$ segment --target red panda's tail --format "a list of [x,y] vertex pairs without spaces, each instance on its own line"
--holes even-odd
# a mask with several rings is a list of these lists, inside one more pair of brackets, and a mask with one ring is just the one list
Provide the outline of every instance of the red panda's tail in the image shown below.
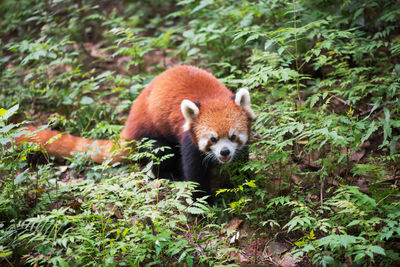
[[37,127],[31,126],[27,126],[22,135],[16,138],[17,145],[23,142],[32,142],[37,144],[46,150],[48,154],[58,157],[69,157],[73,156],[70,152],[87,152],[87,157],[92,159],[95,163],[101,163],[112,158],[111,162],[118,162],[123,161],[123,157],[127,155],[128,151],[124,146],[124,140],[117,141],[111,140],[96,140],[73,136],[69,134],[65,134],[58,131],[48,130],[41,130]]

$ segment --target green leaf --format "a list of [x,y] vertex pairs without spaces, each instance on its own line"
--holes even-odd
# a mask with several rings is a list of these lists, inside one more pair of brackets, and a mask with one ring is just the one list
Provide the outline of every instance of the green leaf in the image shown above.
[[29,169],[26,169],[25,171],[17,175],[17,176],[14,180],[14,185],[20,184],[21,183],[27,178],[27,174]]
[[378,246],[375,245],[375,246],[370,247],[370,251],[372,251],[374,253],[385,256],[386,254],[385,255],[385,251],[382,247]]
[[188,213],[196,215],[200,214],[204,214],[205,212],[204,210],[199,208],[193,207],[189,207],[187,210]]
[[81,99],[80,104],[85,105],[89,105],[93,103],[94,103],[94,101],[91,97],[85,96],[84,95]]
[[311,97],[310,104],[310,108],[313,108],[316,103],[318,102],[319,98],[319,94],[315,94]]
[[371,121],[373,122],[368,126],[368,130],[367,131],[362,137],[360,141],[360,143],[364,143],[371,135],[373,133],[379,128],[375,121]]
[[4,258],[3,259],[8,257],[12,255],[12,252],[0,252],[0,258]]
[[358,252],[355,257],[354,260],[356,262],[360,260],[366,256],[367,255],[363,252]]
[[196,47],[191,49],[187,52],[187,56],[191,56],[199,53],[200,49]]
[[354,220],[348,224],[347,227],[352,227],[350,226],[358,225],[360,222],[360,220]]
[[11,123],[12,124],[9,124],[4,127],[0,128],[0,133],[7,133],[13,128],[14,128],[15,125]]
[[66,261],[65,263],[64,259],[59,259],[58,262],[59,263],[61,267],[69,267],[70,266]]
[[322,257],[320,264],[325,267],[326,266],[334,266],[335,264],[335,259],[333,257],[326,255]]
[[183,261],[181,260],[184,259],[187,253],[186,252],[185,250],[180,256],[178,259],[178,263],[179,262]]
[[187,263],[189,267],[193,267],[193,257],[189,255],[186,257],[186,263]]
[[255,188],[256,187],[255,180],[249,180],[251,181],[247,182],[247,185],[252,188]]
[[19,106],[18,104],[12,107],[8,110],[2,109],[0,109],[0,116],[5,120],[6,120],[10,117],[18,110]]
[[191,14],[192,12],[192,14],[198,11],[211,4],[215,1],[211,0],[202,0],[198,6],[192,10]]

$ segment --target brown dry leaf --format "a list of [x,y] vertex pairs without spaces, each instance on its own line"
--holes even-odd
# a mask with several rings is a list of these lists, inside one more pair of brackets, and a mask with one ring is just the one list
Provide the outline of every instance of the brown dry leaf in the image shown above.
[[361,148],[367,148],[372,144],[368,141],[365,141],[365,142],[359,145],[358,147]]
[[132,226],[136,226],[138,221],[139,221],[139,219],[136,215],[131,221],[130,219],[130,223]]
[[68,168],[68,166],[62,165],[63,166],[59,166],[58,168],[61,173],[65,172]]
[[162,180],[160,180],[156,179],[156,180],[151,181],[147,184],[154,189],[158,189],[160,188],[162,184]]
[[97,214],[98,209],[96,205],[94,204],[92,204],[91,207],[92,212],[96,212]]
[[238,257],[240,265],[241,264],[251,264],[251,260],[246,257],[246,256],[241,253],[239,253]]
[[358,163],[361,159],[366,153],[366,150],[364,149],[359,150],[361,151],[352,151],[351,154],[350,159],[353,163],[354,162]]
[[228,224],[226,227],[227,231],[228,229],[231,230],[235,230],[239,229],[239,227],[243,222],[243,220],[237,218],[233,218]]
[[329,177],[325,179],[325,182],[328,184],[337,186],[338,185],[339,185],[338,181],[334,178],[333,177]]
[[119,218],[117,219],[122,219],[123,217],[122,213],[119,209],[115,209],[114,212],[115,217]]
[[298,158],[302,158],[301,162],[307,167],[309,167],[317,169],[321,168],[321,165],[315,162],[320,158],[320,152],[316,150],[313,150],[311,153],[303,155],[305,154],[302,152],[300,152],[297,156]]
[[81,207],[83,203],[79,200],[77,199],[73,202],[68,204],[69,207],[75,209],[75,210]]
[[103,51],[100,50],[100,44],[86,43],[84,45],[85,50],[87,50],[92,57],[99,58],[106,58],[107,56],[107,54]]
[[121,212],[114,204],[110,203],[109,202],[106,206],[106,209],[114,214],[114,216],[118,218],[118,219],[122,219],[123,217],[123,216]]
[[304,157],[309,161],[310,165],[313,165],[315,161],[316,161],[320,158],[320,154],[319,151],[315,150],[314,150],[309,154],[305,156],[307,157]]
[[251,264],[251,260],[249,260],[246,256],[239,252],[237,252],[231,251],[233,252],[229,252],[227,256],[231,259],[235,261],[236,263],[243,264]]
[[276,241],[272,241],[267,244],[268,249],[264,252],[266,253],[268,257],[279,257],[279,255],[288,250],[288,247],[286,245],[286,244]]
[[71,173],[67,172],[66,177],[61,183],[62,184],[68,186],[76,184],[84,180],[85,179],[79,178],[74,178]]
[[298,264],[301,260],[298,256],[295,260],[293,257],[290,253],[285,253],[282,258],[279,262],[279,265],[283,267],[293,267],[297,266],[297,262]]
[[359,188],[359,191],[364,193],[368,193],[369,191],[369,185],[368,181],[367,181],[363,179],[359,179],[358,181],[357,179],[357,184]]
[[162,50],[154,50],[148,53],[146,53],[143,57],[143,61],[145,64],[145,68],[147,72],[151,72],[158,64],[162,64],[164,68],[165,67],[171,67],[179,63],[179,59],[176,57],[167,57],[166,55],[169,53],[173,52],[175,50],[169,49],[168,49],[164,51]]
[[127,56],[121,56],[123,57],[119,57],[116,62],[118,66],[119,65],[120,65],[124,63],[129,63],[132,59],[131,57]]
[[299,185],[303,183],[303,180],[294,174],[290,174],[292,175],[290,176],[292,180],[295,184]]
[[[240,236],[240,232],[238,231],[240,226],[243,222],[243,220],[237,218],[233,218],[228,224],[225,228],[225,232],[227,232],[229,236],[231,233],[235,233],[234,234],[231,238],[229,242],[231,244],[235,243],[239,238]],[[237,231],[236,233],[234,232]]]
[[319,200],[318,196],[309,194],[307,194],[306,199],[307,202],[318,202]]

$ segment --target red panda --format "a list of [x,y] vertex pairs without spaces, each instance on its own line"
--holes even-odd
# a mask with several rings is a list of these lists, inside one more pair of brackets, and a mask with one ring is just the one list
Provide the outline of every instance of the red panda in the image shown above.
[[[207,160],[215,160],[221,163],[226,163],[232,161],[246,145],[249,140],[251,121],[256,117],[250,105],[250,95],[246,89],[240,89],[235,95],[211,74],[194,66],[178,66],[167,70],[154,78],[147,88],[141,92],[132,106],[124,128],[120,135],[121,138],[117,145],[125,146],[125,141],[138,140],[145,138],[154,139],[156,146],[170,146],[177,157],[160,166],[161,173],[175,173],[176,158],[181,158],[181,171],[184,180],[197,182],[201,185],[199,189],[209,193],[210,189]],[[100,163],[112,157],[112,148],[116,143],[112,140],[94,140],[83,138],[48,130],[39,130],[35,127],[29,126],[26,131],[36,133],[32,135],[25,134],[18,138],[16,142],[29,141],[40,144],[49,154],[59,157],[71,156],[70,152],[79,152],[91,150],[90,156],[95,162]],[[121,161],[127,153],[128,149],[124,149],[114,157],[113,161]]]

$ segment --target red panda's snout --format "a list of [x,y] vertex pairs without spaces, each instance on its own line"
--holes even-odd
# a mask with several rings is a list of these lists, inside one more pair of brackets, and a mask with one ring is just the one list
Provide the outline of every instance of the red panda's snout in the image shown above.
[[237,154],[243,147],[247,143],[248,135],[245,131],[240,131],[236,129],[230,129],[228,135],[224,134],[220,137],[216,131],[210,131],[200,136],[198,143],[199,150],[200,150],[208,154],[208,157],[215,159],[221,163],[227,163],[233,160]]
[[231,161],[235,154],[238,147],[237,144],[230,141],[226,139],[222,139],[214,145],[211,146],[210,149],[215,156],[218,161],[222,163],[226,163]]

